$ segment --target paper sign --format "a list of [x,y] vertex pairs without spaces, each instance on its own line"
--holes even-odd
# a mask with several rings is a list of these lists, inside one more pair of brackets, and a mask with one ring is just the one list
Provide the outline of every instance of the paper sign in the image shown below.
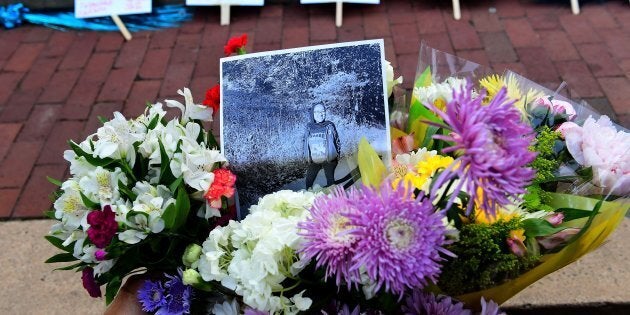
[[[341,0],[341,2],[346,3],[367,4],[379,4],[381,0]],[[339,1],[337,0],[300,0],[301,5],[302,4],[308,4],[327,3],[335,3]]]
[[186,0],[186,5],[191,6],[210,6],[226,4],[228,5],[249,6],[264,6],[264,0]]
[[152,0],[75,0],[75,18],[89,18],[116,15],[138,14],[143,13],[150,13],[152,10]]

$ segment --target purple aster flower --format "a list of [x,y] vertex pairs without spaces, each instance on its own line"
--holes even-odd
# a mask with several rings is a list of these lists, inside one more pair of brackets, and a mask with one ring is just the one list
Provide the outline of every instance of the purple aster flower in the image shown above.
[[246,308],[244,312],[244,315],[269,315],[269,313],[267,312],[254,309],[250,308]]
[[465,310],[463,303],[451,299],[450,297],[441,295],[439,297],[429,293],[422,292],[418,290],[414,290],[405,300],[405,304],[402,306],[402,310],[405,315],[471,315],[471,310]]
[[157,281],[146,280],[143,285],[138,292],[137,296],[139,301],[142,305],[143,311],[148,312],[153,312],[166,304],[166,294],[161,282]]
[[494,301],[490,300],[486,301],[482,296],[481,300],[482,310],[480,314],[478,315],[505,315],[506,313],[500,311],[499,305],[494,302]]
[[172,275],[165,275],[169,279],[164,285],[167,291],[166,300],[166,304],[161,307],[157,310],[156,315],[173,315],[188,314],[190,313],[190,309],[192,294],[192,287],[184,284],[181,278],[181,269],[180,271],[180,275],[170,276]]
[[444,215],[443,211],[435,212],[432,203],[422,193],[414,200],[413,191],[403,188],[393,189],[390,182],[385,181],[378,190],[365,186],[358,190],[358,198],[352,202],[361,210],[347,215],[353,228],[352,233],[357,240],[350,270],[365,269],[369,278],[375,282],[375,292],[385,285],[385,290],[402,295],[406,288],[423,288],[427,283],[427,279],[436,282],[441,268],[440,252],[451,256],[452,254],[442,247],[447,244],[445,227],[442,221]]
[[465,190],[474,202],[468,203],[468,212],[470,212],[474,203],[489,214],[494,216],[497,207],[511,203],[509,197],[518,199],[518,195],[525,193],[525,188],[535,176],[534,170],[525,166],[535,159],[536,154],[528,149],[534,137],[534,133],[531,127],[522,121],[520,112],[506,96],[506,89],[502,88],[487,106],[481,103],[487,93],[483,89],[478,97],[472,98],[472,86],[470,82],[465,89],[453,91],[453,100],[447,104],[445,112],[435,110],[448,126],[442,126],[452,131],[450,135],[437,135],[433,137],[453,143],[453,145],[442,150],[443,153],[453,152],[459,156],[454,164],[441,174],[434,185],[431,194],[435,195],[440,187],[457,175],[460,181],[449,199],[449,207],[465,184]]
[[316,259],[316,268],[326,267],[325,279],[334,276],[338,287],[344,281],[350,289],[351,284],[359,281],[359,270],[350,270],[353,247],[357,240],[356,236],[350,233],[352,229],[347,214],[357,212],[349,196],[340,187],[329,194],[316,199],[310,212],[310,217],[307,221],[299,223],[298,227],[303,230],[299,233],[306,239],[301,251],[305,259]]

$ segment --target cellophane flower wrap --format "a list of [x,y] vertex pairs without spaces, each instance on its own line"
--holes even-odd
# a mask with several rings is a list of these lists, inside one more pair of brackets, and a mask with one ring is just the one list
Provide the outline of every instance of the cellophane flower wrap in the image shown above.
[[204,130],[203,123],[211,121],[214,113],[212,107],[194,103],[190,90],[184,89],[177,92],[184,98],[184,103],[174,100],[166,100],[165,105],[181,113],[176,119],[166,120],[166,107],[161,103],[148,105],[143,115],[129,120],[117,111],[110,120],[102,119],[102,125],[95,132],[79,143],[69,141],[70,149],[64,152],[64,158],[70,163],[70,178],[62,182],[54,181],[61,187],[56,194],[53,209],[46,214],[58,221],[45,238],[64,252],[50,258],[47,262],[72,262],[69,266],[60,268],[83,270],[83,284],[93,298],[101,296],[100,285],[106,285],[106,303],[113,299],[124,277],[135,272],[164,272],[175,274],[181,263],[181,256],[189,243],[203,240],[211,228],[221,219],[234,214],[228,210],[227,198],[233,194],[234,176],[226,167],[228,162],[219,151],[211,131]]

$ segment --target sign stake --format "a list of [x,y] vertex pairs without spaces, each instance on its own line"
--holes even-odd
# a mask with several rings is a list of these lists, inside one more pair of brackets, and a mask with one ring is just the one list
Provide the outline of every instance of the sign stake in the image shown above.
[[131,34],[128,30],[125,25],[122,21],[118,15],[111,15],[111,17],[114,22],[115,23],[122,34],[126,41],[130,41],[132,39],[132,35]]
[[343,4],[342,0],[337,0],[336,5],[336,25],[337,27],[341,27],[342,25],[343,13],[342,4]]
[[229,25],[230,23],[230,5],[228,4],[220,4],[221,11],[220,16],[220,25],[224,26],[225,25]]

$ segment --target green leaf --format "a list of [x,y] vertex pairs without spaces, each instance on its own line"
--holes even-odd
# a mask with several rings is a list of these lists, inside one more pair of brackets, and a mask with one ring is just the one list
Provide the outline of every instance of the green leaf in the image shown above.
[[360,141],[358,151],[358,164],[363,184],[375,187],[379,186],[382,180],[386,175],[386,167],[376,152],[366,139],[364,136]]
[[600,199],[597,203],[594,208],[591,212],[591,214],[588,218],[587,222],[585,224],[576,235],[575,235],[566,243],[569,244],[579,239],[582,235],[586,233],[590,226],[592,225],[593,221],[603,205],[604,199]]
[[149,123],[147,127],[149,130],[154,129],[157,125],[159,121],[159,115],[156,115]]
[[81,262],[67,266],[58,268],[53,269],[55,270],[70,270],[74,269],[83,265],[85,265],[85,263],[81,261]]
[[547,236],[558,232],[567,228],[565,227],[555,227],[547,221],[543,219],[533,218],[527,219],[522,221],[523,227],[525,230],[525,236],[530,237]]
[[122,284],[122,280],[121,280],[120,276],[115,276],[107,283],[106,288],[105,298],[106,300],[106,305],[108,305],[111,303],[118,292]]
[[433,140],[433,135],[434,135],[441,132],[441,128],[439,127],[429,125],[424,136],[424,139],[420,147],[427,148],[429,148],[429,146]]
[[108,119],[99,115],[98,117],[97,115],[98,120],[103,124],[104,124],[109,121]]
[[164,211],[161,217],[164,220],[166,229],[172,229],[175,224],[175,222],[177,214],[177,208],[175,204],[170,204]]
[[178,178],[173,182],[169,185],[169,190],[173,193],[175,193],[178,187],[179,187],[183,180],[183,177],[181,176]]
[[81,194],[82,201],[85,206],[90,209],[99,209],[101,208],[99,203],[94,202],[91,200],[80,191],[80,196]]
[[127,197],[127,199],[131,200],[132,201],[136,199],[137,198],[137,194],[136,194],[131,190],[120,180],[119,180],[118,184],[118,188],[121,193]]
[[171,182],[175,179],[170,169],[170,159],[167,154],[163,144],[161,140],[158,140],[160,151],[160,165],[161,163],[160,174],[159,183],[170,182]]
[[45,212],[43,213],[45,217],[51,219],[56,220],[55,213],[55,211],[51,210],[45,210],[47,211],[43,211]]
[[430,67],[427,67],[415,81],[414,84],[414,88],[417,87],[426,87],[432,84],[432,80],[431,69]]
[[54,185],[59,186],[59,188],[62,184],[62,182],[53,178],[52,178],[48,176],[46,177],[48,181]]
[[564,217],[563,221],[565,222],[577,219],[591,216],[592,212],[593,211],[580,209],[570,208],[560,208],[555,210],[555,212],[560,212],[564,214]]
[[57,248],[67,252],[71,251],[72,247],[70,246],[64,246],[63,243],[64,242],[63,240],[51,235],[47,235],[43,237]]
[[185,223],[188,217],[188,214],[190,210],[190,201],[187,193],[185,189],[180,186],[177,193],[176,203],[177,207],[177,212],[174,224],[173,229],[177,229]]
[[210,149],[219,149],[219,144],[213,134],[211,130],[207,132],[207,147]]
[[89,163],[95,166],[99,166],[104,167],[113,163],[117,161],[115,159],[107,158],[100,158],[94,157],[90,154],[85,152],[80,146],[70,139],[68,142],[72,150],[80,157],[84,157],[87,161]]
[[50,263],[65,262],[69,262],[79,260],[70,253],[61,253],[56,255],[55,255],[46,260],[45,263]]

